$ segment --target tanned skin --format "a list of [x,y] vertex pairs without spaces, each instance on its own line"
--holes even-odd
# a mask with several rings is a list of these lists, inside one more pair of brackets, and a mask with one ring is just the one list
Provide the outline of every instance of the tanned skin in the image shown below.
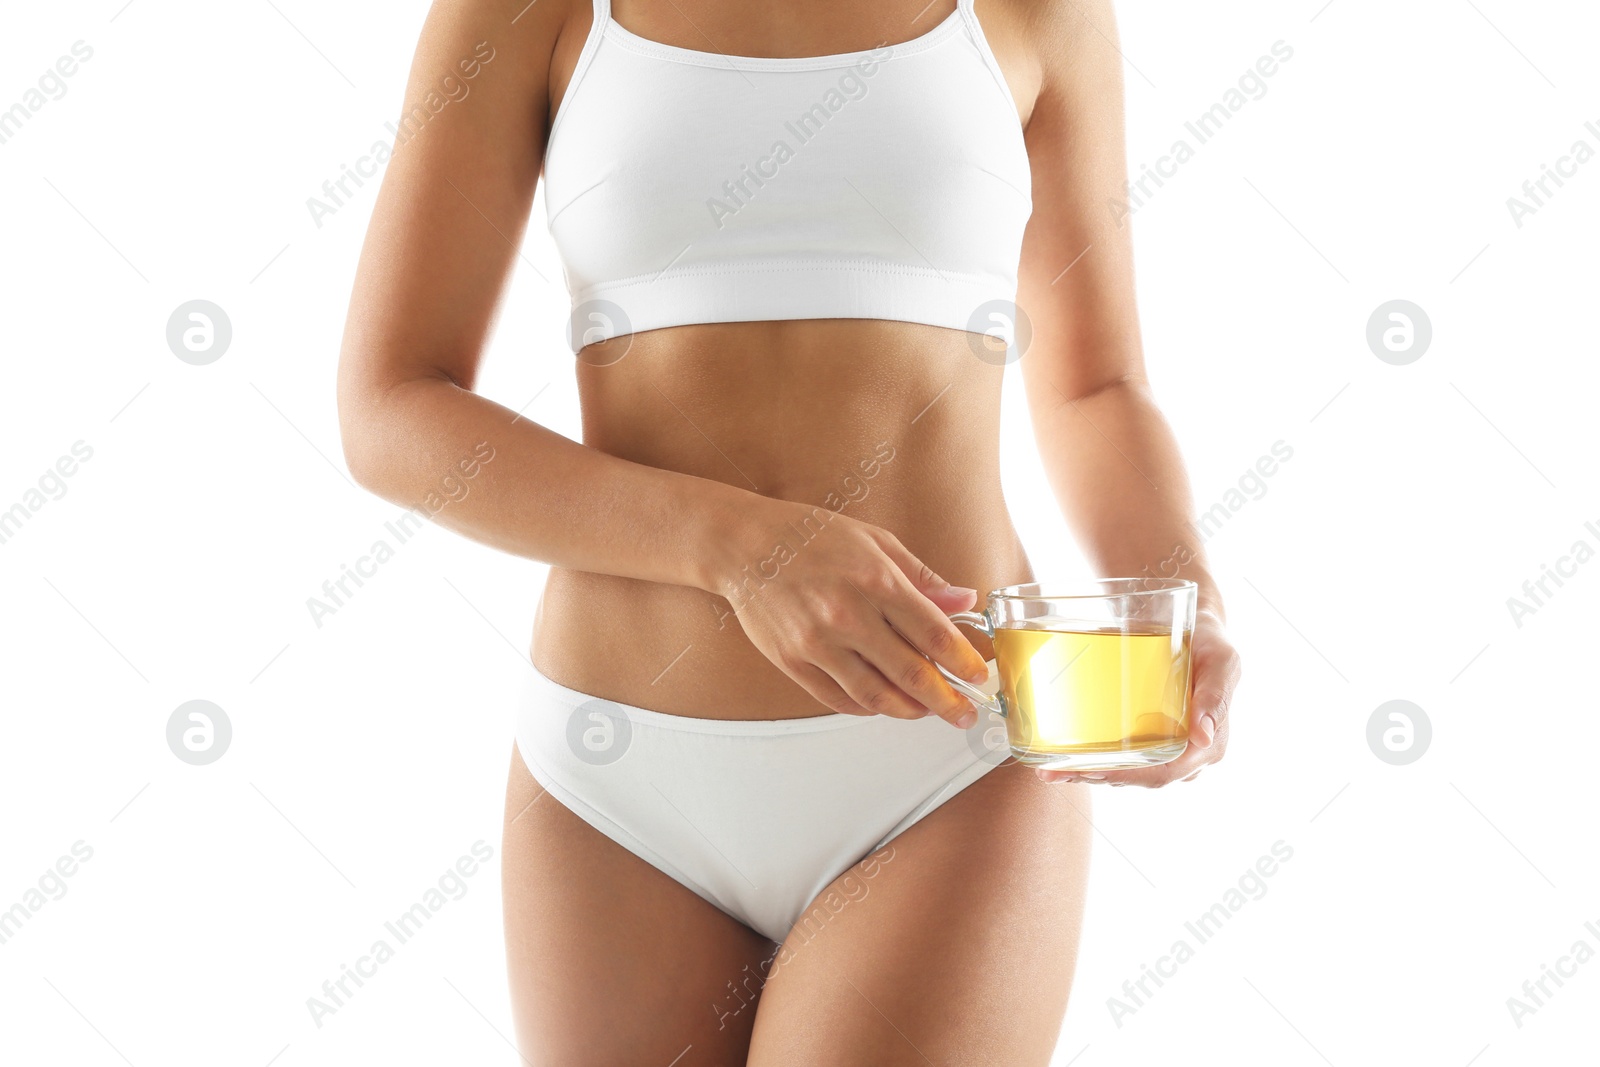
[[[588,0],[452,0],[434,5],[421,35],[405,100],[420,100],[485,41],[495,52],[471,88],[396,152],[382,183],[354,288],[338,375],[345,458],[358,482],[391,502],[414,507],[484,441],[494,450],[468,496],[438,513],[438,522],[489,546],[551,564],[530,656],[542,673],[580,691],[664,712],[710,718],[788,718],[839,712],[966,721],[973,708],[936,674],[929,659],[971,677],[992,653],[986,640],[947,621],[982,591],[1035,577],[1001,498],[998,447],[1002,367],[974,357],[968,333],[899,321],[839,320],[696,324],[616,338],[584,350],[577,363],[584,442],[574,442],[473,391],[477,369],[529,218],[549,131],[593,18]],[[1125,183],[1121,66],[1110,0],[978,0],[977,13],[1010,87],[1031,159],[1034,207],[1023,245],[1018,303],[1032,319],[1033,341],[1020,363],[1038,446],[1057,502],[1097,574],[1185,576],[1200,586],[1191,746],[1176,762],[1143,770],[1078,776],[1001,766],[894,840],[862,896],[774,963],[778,948],[584,823],[541,790],[513,752],[507,795],[503,874],[509,970],[520,1053],[530,1065],[1046,1064],[1057,1039],[1076,959],[1088,866],[1088,781],[1156,787],[1191,777],[1222,756],[1239,659],[1224,635],[1222,601],[1199,546],[1182,459],[1146,380],[1134,294],[1130,235],[1107,207]],[[955,1],[619,0],[612,17],[641,37],[702,51],[751,56],[821,56],[914,39],[952,12]],[[747,572],[852,477],[868,487],[752,597]],[[864,483],[862,468],[888,445],[893,455]],[[749,1003],[730,1013],[728,983],[739,983]]]

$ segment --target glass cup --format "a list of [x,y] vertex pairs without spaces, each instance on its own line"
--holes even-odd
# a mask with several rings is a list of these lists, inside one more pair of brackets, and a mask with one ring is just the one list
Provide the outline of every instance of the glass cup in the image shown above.
[[1177,758],[1187,747],[1192,680],[1191,647],[1198,589],[1194,582],[1177,579],[1107,578],[1044,585],[1036,582],[990,591],[982,611],[951,614],[952,621],[977,627],[992,639],[1000,685],[994,697],[939,668],[951,684],[985,710],[1004,716],[1011,753],[1018,761],[1037,768],[1079,770],[1121,770],[1161,764]]

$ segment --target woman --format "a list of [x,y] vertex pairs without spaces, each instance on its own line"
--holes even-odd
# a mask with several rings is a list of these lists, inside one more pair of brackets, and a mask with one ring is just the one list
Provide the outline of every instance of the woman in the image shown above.
[[[1222,604],[1193,536],[1181,459],[1144,381],[1127,232],[1114,221],[1124,182],[1120,73],[1109,0],[1061,3],[964,0],[741,4],[731,0],[457,1],[431,10],[412,71],[408,102],[468,76],[471,84],[399,147],[383,183],[356,280],[339,375],[346,460],[364,487],[414,506],[449,472],[470,470],[474,488],[434,517],[469,538],[552,565],[537,620],[508,786],[503,865],[509,967],[520,1049],[529,1064],[1047,1063],[1063,1017],[1079,936],[1088,855],[1087,780],[1159,787],[1221,756],[1238,659],[1222,634]],[[1025,309],[1033,341],[1020,362],[1039,445],[1061,507],[1099,574],[1185,576],[1200,585],[1192,743],[1176,762],[1143,770],[1074,776],[985,759],[974,710],[932,667],[983,679],[990,647],[948,621],[984,591],[1033,577],[1000,495],[998,428],[1002,370],[1025,332],[1011,302]],[[477,365],[541,175],[572,299],[584,443],[574,443],[471,391]]]

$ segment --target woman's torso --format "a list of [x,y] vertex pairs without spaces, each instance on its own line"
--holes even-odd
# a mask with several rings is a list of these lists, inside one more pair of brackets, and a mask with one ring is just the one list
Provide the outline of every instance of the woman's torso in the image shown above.
[[[683,325],[618,337],[585,350],[577,364],[585,445],[632,461],[719,481],[767,496],[816,504],[889,530],[942,578],[983,591],[1033,577],[1001,496],[998,455],[1002,366],[976,334],[912,322],[839,318]],[[532,658],[539,671],[570,687],[628,704],[701,717],[759,719],[818,715],[826,710],[746,640],[727,600],[702,591],[555,567],[551,569],[536,622]],[[801,29],[743,10],[718,18],[714,0],[703,0],[686,18],[717,27],[717,46],[737,55],[823,55],[914,37],[915,9],[808,14]],[[704,48],[669,4],[636,11],[625,5],[617,20],[642,37]],[[589,18],[576,12],[574,40],[558,47],[552,79],[569,76]],[[984,29],[1004,66],[1008,39],[997,3],[984,5]],[[922,27],[949,12],[931,9],[915,25]],[[964,630],[986,656],[988,643],[969,628]]]

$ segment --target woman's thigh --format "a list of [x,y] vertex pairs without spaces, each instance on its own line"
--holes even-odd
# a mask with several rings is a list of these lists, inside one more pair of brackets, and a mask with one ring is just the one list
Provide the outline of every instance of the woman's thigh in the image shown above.
[[1087,785],[1042,783],[1026,768],[1009,763],[965,789],[834,884],[830,908],[813,908],[808,929],[795,928],[780,951],[760,1004],[748,1062],[752,1067],[827,1064],[837,1067],[980,1063],[1022,1067],[1047,1064],[1057,1040],[1076,960],[1085,896],[1090,832]]
[[525,1062],[535,1067],[640,1064],[680,1067],[729,1067],[744,1064],[755,1008],[739,1006],[760,991],[756,976],[777,947],[603,835],[542,790],[513,749],[503,840],[503,891],[510,989],[520,1051]]

